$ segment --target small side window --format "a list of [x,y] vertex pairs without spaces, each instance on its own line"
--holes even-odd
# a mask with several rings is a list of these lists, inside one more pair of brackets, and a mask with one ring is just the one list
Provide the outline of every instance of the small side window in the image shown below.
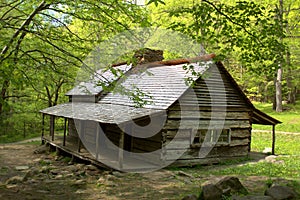
[[208,129],[210,130],[199,129],[194,136],[194,137],[191,144],[192,147],[199,147],[204,143],[220,145],[229,145],[231,136],[230,135],[230,129]]

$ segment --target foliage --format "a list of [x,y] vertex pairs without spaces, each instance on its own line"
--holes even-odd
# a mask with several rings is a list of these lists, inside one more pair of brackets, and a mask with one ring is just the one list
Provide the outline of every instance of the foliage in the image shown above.
[[[0,17],[1,21],[0,26],[0,126],[3,127],[0,131],[0,135],[16,132],[15,135],[21,135],[18,130],[23,128],[23,124],[35,124],[36,129],[40,129],[41,119],[37,113],[41,109],[48,106],[53,106],[68,99],[63,94],[70,89],[74,83],[78,69],[84,64],[83,60],[96,44],[118,33],[136,26],[144,27],[149,25],[146,11],[140,7],[120,0],[86,1],[43,1],[34,0],[30,1],[0,1]],[[38,132],[34,129],[31,129],[32,132]]]
[[[155,24],[170,28],[179,31],[196,39],[204,48],[208,52],[212,52],[216,53],[237,80],[243,90],[251,97],[260,101],[268,102],[273,101],[275,92],[274,81],[279,66],[284,65],[283,94],[283,100],[290,102],[294,102],[291,98],[297,92],[299,68],[299,41],[296,36],[299,35],[299,7],[299,2],[287,0],[283,1],[283,18],[279,18],[280,10],[278,2],[274,0],[268,1],[210,1],[206,0],[202,1],[183,1],[166,0],[164,5],[150,6],[151,16]],[[199,53],[205,53],[205,51],[199,51]]]

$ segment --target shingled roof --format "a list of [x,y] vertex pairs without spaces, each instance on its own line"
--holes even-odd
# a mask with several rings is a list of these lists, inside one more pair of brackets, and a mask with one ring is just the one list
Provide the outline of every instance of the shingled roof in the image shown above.
[[[104,123],[123,123],[127,121],[145,116],[163,113],[167,109],[187,91],[190,86],[187,83],[187,78],[195,81],[202,75],[212,66],[217,64],[211,60],[215,55],[211,54],[195,59],[181,59],[181,64],[177,64],[176,60],[150,63],[134,67],[125,64],[115,67],[126,75],[121,78],[108,71],[103,72],[99,69],[96,74],[100,74],[110,81],[116,81],[128,90],[132,90],[137,89],[144,94],[143,99],[147,103],[141,108],[136,106],[136,102],[134,102],[130,96],[121,94],[117,92],[110,92],[102,94],[104,90],[99,86],[95,83],[98,81],[97,77],[85,82],[81,83],[66,94],[72,96],[90,95],[101,96],[98,102],[85,103],[79,102],[75,102],[67,103],[44,109],[41,113],[69,118],[98,121]],[[253,110],[253,118],[252,123],[271,125],[275,125],[281,122],[256,109],[227,71],[229,80],[232,82],[233,87],[237,89],[241,96]],[[192,66],[193,71],[183,69],[188,65]],[[221,64],[218,61],[218,66]],[[202,62],[195,62],[200,60]]]
[[[110,82],[119,79],[119,74],[121,74],[122,73],[113,74],[111,70],[107,69],[99,69],[91,76],[89,80],[80,82],[79,84],[65,94],[68,96],[72,96],[76,95],[77,96],[92,95],[96,95],[102,92],[104,90],[103,89],[99,84],[100,81],[106,81]],[[121,71],[119,72],[125,73],[131,69],[133,65],[127,65],[123,64],[125,65],[116,66],[115,69],[117,71]]]

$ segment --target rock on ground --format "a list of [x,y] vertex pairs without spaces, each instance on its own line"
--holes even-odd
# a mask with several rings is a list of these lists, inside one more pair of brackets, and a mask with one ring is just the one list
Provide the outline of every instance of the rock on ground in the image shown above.
[[200,195],[200,199],[205,200],[221,200],[222,198],[222,194],[223,196],[222,190],[215,185],[211,184],[207,184],[202,187],[202,191]]
[[268,196],[256,196],[250,195],[248,196],[242,196],[244,197],[238,196],[234,196],[233,195],[232,200],[274,200],[272,197]]
[[234,194],[244,194],[244,195],[248,194],[248,193],[247,189],[243,186],[237,177],[226,177],[222,179],[217,183],[216,182],[216,186],[222,190],[224,195],[228,195],[227,196]]
[[198,199],[197,196],[192,194],[193,195],[188,195],[183,198],[182,200],[197,200]]
[[269,188],[265,191],[265,195],[272,197],[275,200],[296,200],[298,196],[294,190],[286,186],[282,186],[276,185]]

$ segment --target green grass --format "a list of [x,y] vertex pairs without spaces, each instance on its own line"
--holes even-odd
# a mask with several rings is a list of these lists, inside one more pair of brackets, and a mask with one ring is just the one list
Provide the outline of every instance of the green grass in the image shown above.
[[[193,174],[196,178],[197,176],[222,175],[231,176],[229,175],[238,176],[258,176],[267,177],[271,180],[278,178],[283,178],[291,180],[294,180],[296,185],[300,185],[300,135],[278,133],[276,139],[276,145],[275,152],[277,156],[276,160],[279,161],[274,163],[257,161],[248,158],[231,161],[223,162],[215,167],[197,166],[193,168],[177,169],[172,170],[186,170],[187,173]],[[252,140],[251,147],[252,151],[258,152],[262,152],[266,147],[271,147],[272,139],[270,133],[262,133],[256,132],[252,134]],[[300,192],[300,186],[297,191]]]
[[[278,160],[284,161],[280,163],[275,163],[257,162],[251,163],[244,165],[234,166],[230,166],[225,169],[212,173],[223,175],[233,174],[246,175],[265,176],[272,177],[293,178],[300,179],[300,135],[296,136],[291,134],[282,134],[278,133],[276,139],[275,155],[278,155]],[[252,133],[252,140],[251,147],[252,151],[261,152],[267,147],[271,147],[271,134],[265,133]]]
[[[299,102],[295,105],[284,105],[284,109],[286,109],[281,113],[277,113],[276,111],[272,110],[272,104],[270,103],[262,103],[254,102],[252,103],[256,106],[255,107],[264,112],[277,119],[283,123],[276,126],[276,130],[280,131],[289,132],[295,132],[300,133],[300,102]],[[270,126],[257,125],[253,125],[253,129],[260,130],[270,130],[271,132],[272,127]]]
[[[300,156],[300,135],[288,134],[277,133],[275,141],[276,141],[275,146],[275,153],[281,155],[296,155]],[[262,152],[266,147],[271,147],[272,139],[272,135],[269,133],[263,133],[256,132],[252,133],[252,141],[251,147],[252,151]]]
[[22,135],[21,134],[17,135],[18,134],[14,135],[13,134],[7,135],[1,135],[0,138],[0,144],[3,143],[11,143],[25,140],[30,139],[37,137],[41,135],[40,133],[30,133],[32,134],[27,134],[25,137]]
[[299,175],[300,167],[300,156],[290,156],[292,157],[280,158],[280,160],[284,161],[281,163],[268,163],[264,162],[250,163],[244,165],[238,166],[228,167],[221,170],[214,171],[213,174],[216,175],[233,175],[254,176],[266,176],[272,178],[276,178],[278,177],[283,178],[296,179],[300,179],[300,173]]
[[[254,162],[249,163],[244,165],[238,165],[230,163],[225,163],[227,166],[220,170],[214,171],[207,171],[206,173],[210,174],[219,175],[235,175],[258,176],[266,176],[272,178],[278,177],[292,179],[296,179],[300,180],[300,134],[299,136],[283,134],[277,134],[275,153],[278,155],[277,160],[281,160],[281,163]],[[271,134],[265,133],[252,133],[252,143],[251,147],[252,151],[262,152],[266,147],[271,147]]]

